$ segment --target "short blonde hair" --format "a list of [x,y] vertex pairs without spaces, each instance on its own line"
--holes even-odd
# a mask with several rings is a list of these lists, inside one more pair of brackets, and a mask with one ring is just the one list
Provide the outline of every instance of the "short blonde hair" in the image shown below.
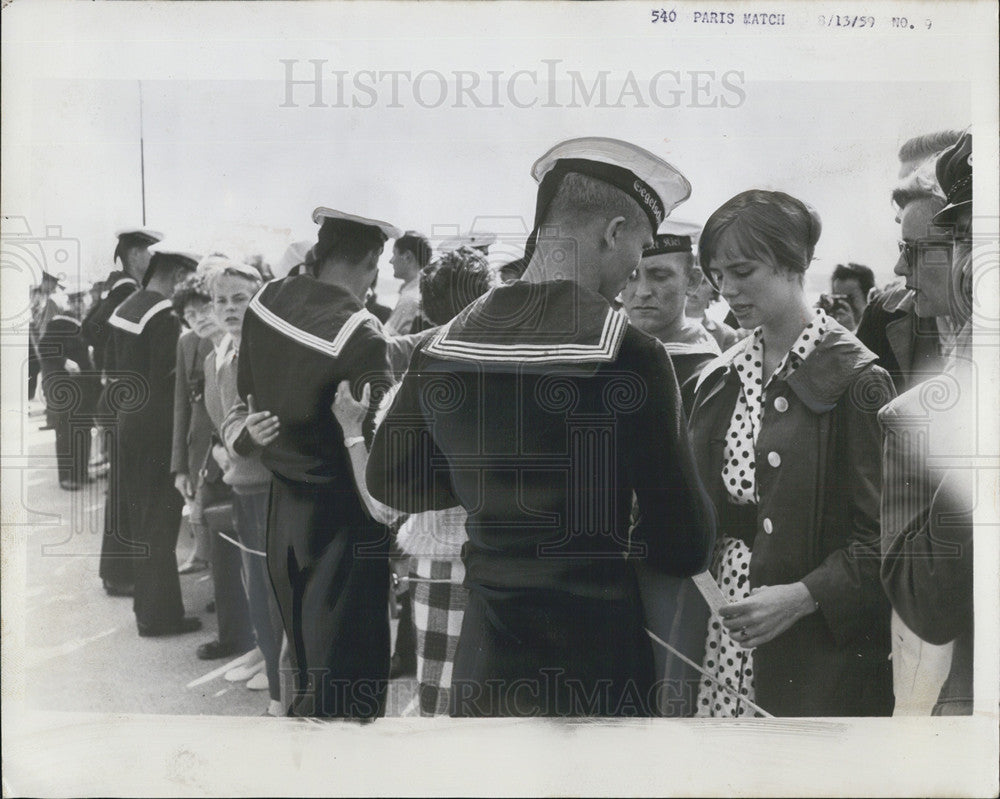
[[203,278],[209,293],[214,295],[215,289],[219,280],[223,277],[229,276],[243,279],[254,284],[255,291],[263,284],[261,273],[254,267],[226,259],[220,258],[215,260],[207,271]]

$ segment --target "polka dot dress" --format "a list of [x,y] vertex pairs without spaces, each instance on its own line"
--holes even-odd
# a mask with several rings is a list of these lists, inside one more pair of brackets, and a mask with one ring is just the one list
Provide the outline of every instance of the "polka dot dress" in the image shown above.
[[[775,379],[787,379],[802,362],[813,352],[827,330],[828,317],[818,309],[814,318],[804,329],[765,385],[762,380],[764,351],[761,328],[745,339],[744,351],[737,355],[734,364],[740,379],[741,389],[727,432],[722,477],[731,501],[739,505],[757,504],[758,500],[756,485],[754,452],[763,414],[763,392]],[[741,696],[755,702],[753,651],[744,649],[731,637],[718,616],[713,615],[709,621],[703,669],[715,679],[703,678],[699,690],[695,715],[701,717],[753,717],[757,713],[740,700]],[[750,595],[749,573],[751,550],[742,540],[724,535],[717,544],[711,570],[728,601],[733,603],[744,599]],[[728,686],[732,691],[724,690],[718,683]]]
[[[699,689],[695,717],[755,717],[755,711],[746,703],[740,701],[741,696],[755,702],[753,670],[753,651],[742,648],[729,634],[718,615],[710,617],[703,668],[718,681],[730,687],[732,691],[727,691],[703,676]],[[745,599],[750,593],[749,573],[751,549],[739,539],[724,538],[716,548],[711,569],[729,603]]]
[[734,365],[740,380],[741,388],[727,432],[722,473],[723,483],[732,501],[740,506],[758,502],[755,474],[756,466],[754,454],[763,412],[763,398],[765,389],[776,379],[787,379],[802,362],[811,354],[826,331],[829,318],[818,308],[815,317],[803,330],[765,385],[762,378],[764,355],[762,329],[758,328],[744,340],[744,350],[734,358]]

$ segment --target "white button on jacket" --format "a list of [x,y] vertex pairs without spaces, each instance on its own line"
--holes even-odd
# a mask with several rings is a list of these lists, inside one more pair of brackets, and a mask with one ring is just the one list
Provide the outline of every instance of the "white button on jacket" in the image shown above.
[[781,458],[779,454],[774,451],[770,451],[767,456],[768,463],[773,467],[778,467],[781,463]]

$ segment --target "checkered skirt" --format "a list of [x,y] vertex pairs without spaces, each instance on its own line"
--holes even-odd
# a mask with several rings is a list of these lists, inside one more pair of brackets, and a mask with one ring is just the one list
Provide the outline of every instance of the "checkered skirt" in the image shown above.
[[414,623],[416,630],[417,674],[419,685],[420,712],[422,716],[448,715],[450,692],[454,660],[463,618],[468,599],[468,592],[462,585],[466,571],[460,559],[434,559],[413,557],[411,561],[410,572]]

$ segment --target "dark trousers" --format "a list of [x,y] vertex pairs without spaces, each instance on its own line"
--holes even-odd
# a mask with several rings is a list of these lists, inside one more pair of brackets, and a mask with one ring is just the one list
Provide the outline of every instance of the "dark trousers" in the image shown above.
[[183,501],[173,484],[169,469],[169,445],[161,455],[141,439],[133,440],[123,430],[119,458],[122,467],[120,484],[127,513],[128,530],[143,552],[134,560],[135,578],[134,609],[138,626],[142,632],[155,634],[176,630],[184,615],[176,558],[176,551]]
[[270,493],[267,535],[268,572],[289,642],[294,675],[293,696],[288,715],[369,719],[384,715],[389,672],[388,565],[386,531],[366,517],[352,485],[340,487],[296,483],[274,476]]
[[[266,556],[244,552],[243,560],[250,615],[257,643],[264,657],[270,698],[274,700],[281,700],[279,665],[282,637],[281,615],[268,578]],[[266,529],[269,491],[265,491],[248,494],[233,493],[236,526],[241,542],[249,549],[262,553],[266,552]]]
[[486,716],[649,716],[653,697],[653,653],[643,629],[641,609],[636,598],[613,601],[582,598],[556,591],[506,593],[471,587],[455,658],[451,699],[451,715],[461,717]]
[[108,482],[105,505],[104,528],[98,576],[107,583],[122,586],[132,585],[135,580],[135,560],[145,551],[134,543],[129,533],[128,515],[122,478],[119,431],[116,424],[110,423],[101,432],[105,437],[105,449],[109,462]]
[[[242,572],[243,563],[241,550],[234,544],[222,538],[219,533],[224,531],[230,538],[239,539],[231,524],[235,519],[235,505],[233,505],[234,514],[227,519],[229,523],[224,530],[209,529],[210,555],[219,643],[223,648],[236,652],[246,652],[254,647],[254,634]],[[204,509],[220,503],[229,503],[233,497],[230,488],[220,480],[203,483],[201,488],[205,523],[209,524],[216,514],[204,513]]]
[[58,472],[60,482],[71,481],[82,483],[87,481],[91,444],[91,426],[87,420],[81,420],[68,412],[54,414]]

